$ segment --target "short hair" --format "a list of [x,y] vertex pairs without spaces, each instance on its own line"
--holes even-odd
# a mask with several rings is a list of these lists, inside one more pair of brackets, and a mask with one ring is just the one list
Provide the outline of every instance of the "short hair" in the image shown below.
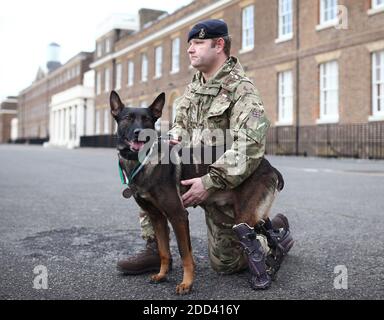
[[224,48],[223,50],[227,57],[231,56],[230,55],[231,47],[231,40],[232,40],[230,36],[228,35],[229,36],[225,36],[217,38],[213,38],[212,41],[211,47],[213,48],[216,44],[217,40],[221,38],[224,40]]

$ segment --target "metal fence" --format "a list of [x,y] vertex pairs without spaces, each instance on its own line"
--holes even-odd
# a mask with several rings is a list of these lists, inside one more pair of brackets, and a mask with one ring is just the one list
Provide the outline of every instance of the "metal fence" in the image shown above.
[[[332,157],[346,157],[376,159],[384,159],[384,122],[374,122],[376,123],[358,124],[332,124],[312,126],[304,126],[297,128],[293,126],[279,127],[271,127],[268,132],[266,148],[266,153],[276,155],[294,155],[309,156]],[[116,147],[116,135],[98,135],[96,136],[84,136],[80,138],[80,147]]]
[[40,145],[44,144],[44,143],[49,141],[49,137],[45,137],[47,138],[20,138],[13,141],[9,139],[8,142],[8,143],[15,144],[27,144]]
[[80,147],[94,147],[111,148],[115,148],[116,146],[116,135],[96,135],[94,136],[81,136],[80,139]]
[[274,127],[270,128],[267,139],[266,153],[280,155],[299,155],[310,156],[333,157],[347,157],[377,159],[384,159],[384,122],[374,122],[376,123],[358,124],[331,124],[314,126],[292,127]]

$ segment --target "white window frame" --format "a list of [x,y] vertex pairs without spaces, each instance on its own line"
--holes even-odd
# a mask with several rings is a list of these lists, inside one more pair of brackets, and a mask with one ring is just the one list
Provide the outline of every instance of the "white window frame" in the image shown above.
[[133,86],[134,82],[134,62],[132,60],[128,60],[128,61],[127,65],[128,69],[127,86],[129,87]]
[[104,134],[109,134],[110,132],[110,113],[109,109],[105,108],[107,109],[104,109],[104,129],[103,127],[104,131]]
[[[318,27],[320,30],[325,27],[337,25],[339,20],[338,17],[338,0],[320,0],[320,24]],[[329,15],[329,17],[326,16]]]
[[178,37],[173,39],[172,40],[172,55],[171,68],[171,72],[169,73],[173,74],[176,73],[180,71],[180,38]]
[[105,92],[109,92],[110,90],[110,69],[108,68],[106,68],[104,72],[104,90]]
[[371,0],[371,8],[367,11],[368,15],[373,15],[382,12],[384,12],[384,1],[382,0]]
[[278,17],[278,24],[279,22],[278,31],[278,38],[275,42],[277,43],[285,41],[290,40],[293,38],[293,0],[279,0]]
[[278,121],[276,125],[293,125],[293,70],[286,70],[278,73]]
[[146,53],[142,53],[141,56],[141,81],[143,82],[147,82],[148,80],[148,58]]
[[245,7],[242,9],[242,46],[240,52],[244,52],[252,50],[254,47],[254,5],[250,5]]
[[162,62],[163,50],[162,46],[159,46],[155,48],[155,74],[154,78],[160,78],[162,75]]
[[105,52],[108,53],[111,51],[111,42],[110,38],[106,38],[105,41]]
[[372,8],[375,9],[384,7],[384,0],[372,0]]
[[320,64],[320,87],[320,116],[317,122],[318,124],[325,123],[335,123],[339,122],[339,68],[337,60],[333,60]]
[[384,121],[384,50],[380,50],[382,51],[377,51],[372,53],[372,116],[369,117],[369,121]]
[[101,57],[102,55],[102,43],[96,43],[96,47],[97,57]]
[[116,72],[115,85],[115,89],[117,90],[121,89],[122,81],[122,65],[121,63],[117,63],[116,66]]
[[100,95],[101,93],[101,73],[102,72],[98,71],[96,73],[96,95]]

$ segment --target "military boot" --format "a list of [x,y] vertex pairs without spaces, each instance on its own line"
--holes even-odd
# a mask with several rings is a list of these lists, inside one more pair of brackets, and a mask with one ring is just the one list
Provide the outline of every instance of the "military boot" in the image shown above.
[[242,245],[247,256],[248,262],[249,270],[251,274],[250,282],[252,289],[256,290],[263,289],[267,289],[271,284],[271,279],[267,271],[267,267],[265,262],[266,256],[265,251],[264,251],[260,242],[256,237],[255,230],[245,223],[241,223],[232,227]]
[[[159,271],[161,263],[156,240],[152,239],[147,240],[145,249],[141,251],[137,254],[126,259],[117,262],[117,269],[124,274],[129,275],[136,275],[149,272]],[[172,265],[172,258],[170,264],[170,270]]]

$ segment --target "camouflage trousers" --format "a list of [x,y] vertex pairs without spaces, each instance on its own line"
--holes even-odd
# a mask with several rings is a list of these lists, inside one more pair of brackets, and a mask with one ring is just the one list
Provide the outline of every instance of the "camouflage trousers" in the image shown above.
[[[234,214],[232,206],[222,206],[210,205],[208,206],[204,206],[207,228],[208,242],[208,253],[211,265],[216,272],[224,274],[232,274],[246,269],[248,265],[246,256],[232,228],[234,224]],[[153,227],[147,214],[143,210],[140,214],[140,223],[142,236],[145,240],[155,238]],[[258,237],[263,247],[266,251],[268,250],[266,240]]]

